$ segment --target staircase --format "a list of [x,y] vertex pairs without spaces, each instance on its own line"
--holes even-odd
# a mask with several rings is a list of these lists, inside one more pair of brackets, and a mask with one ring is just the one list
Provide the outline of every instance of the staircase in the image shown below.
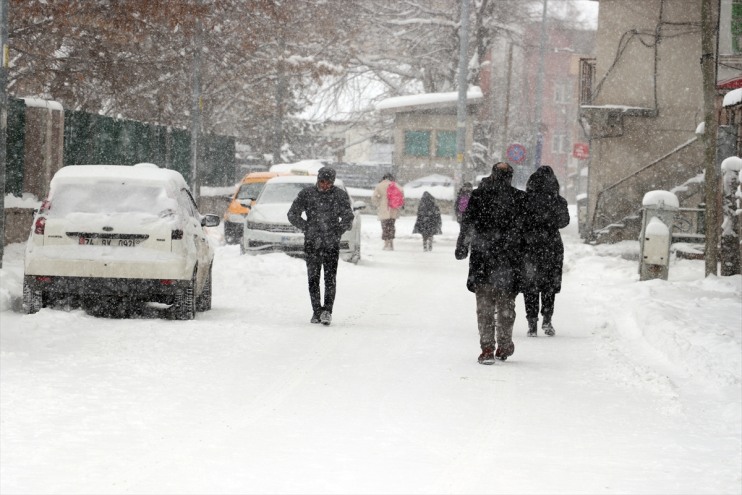
[[[699,222],[697,205],[702,201],[703,191],[703,164],[698,161],[700,142],[696,137],[633,173],[610,185],[599,192],[588,230],[586,241],[593,244],[618,242],[624,240],[635,240],[639,238],[642,222],[642,199],[647,192],[654,190],[666,190],[675,193],[681,205],[676,224],[674,237],[689,242],[694,238],[698,239]],[[678,178],[685,181],[678,185]],[[699,242],[704,242],[702,233]]]

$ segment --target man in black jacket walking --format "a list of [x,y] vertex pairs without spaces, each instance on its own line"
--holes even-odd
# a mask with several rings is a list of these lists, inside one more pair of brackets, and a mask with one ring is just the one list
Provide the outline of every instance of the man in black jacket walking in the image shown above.
[[[294,201],[287,215],[289,222],[304,233],[304,248],[307,268],[309,292],[313,313],[310,323],[320,323],[330,326],[336,290],[336,274],[338,265],[340,238],[344,232],[351,229],[354,217],[348,194],[334,185],[336,175],[335,170],[329,167],[323,167],[318,171],[316,187],[308,187],[302,190]],[[321,272],[323,268],[325,285],[324,298],[324,305],[321,304],[320,283]],[[302,217],[302,213],[306,215],[306,220]]]
[[477,362],[484,364],[493,364],[495,359],[505,360],[514,353],[512,334],[515,317],[515,299],[521,285],[522,268],[521,249],[523,212],[525,193],[511,186],[513,170],[509,164],[501,162],[493,166],[492,175],[473,191],[463,216],[455,253],[456,259],[464,260],[471,251],[467,288],[476,295],[477,315],[481,352]]

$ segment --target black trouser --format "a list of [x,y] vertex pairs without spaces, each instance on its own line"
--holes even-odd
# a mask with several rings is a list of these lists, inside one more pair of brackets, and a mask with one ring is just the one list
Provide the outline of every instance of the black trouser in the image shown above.
[[[336,290],[336,275],[338,266],[339,254],[339,246],[334,246],[329,248],[323,247],[316,249],[305,249],[309,292],[313,313],[319,314],[323,309],[332,313]],[[320,282],[321,272],[324,267],[324,283],[325,287],[324,296],[324,305],[321,304]]]
[[395,237],[395,223],[396,219],[387,219],[381,220],[382,234],[382,240],[393,240]]
[[553,315],[555,302],[555,293],[549,290],[548,291],[534,292],[524,292],[524,299],[527,319],[537,319],[539,311],[539,294],[541,299],[541,313],[543,318],[543,322],[550,322]]

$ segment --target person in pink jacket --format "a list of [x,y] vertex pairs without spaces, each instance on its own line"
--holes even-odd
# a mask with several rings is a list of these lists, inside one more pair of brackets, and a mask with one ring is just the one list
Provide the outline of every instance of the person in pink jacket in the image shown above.
[[393,240],[395,237],[395,220],[399,217],[401,208],[390,208],[388,200],[388,189],[390,184],[394,183],[394,176],[390,173],[386,173],[376,187],[371,198],[371,202],[377,210],[377,215],[381,223],[382,231],[382,240],[384,240],[384,250],[393,250]]

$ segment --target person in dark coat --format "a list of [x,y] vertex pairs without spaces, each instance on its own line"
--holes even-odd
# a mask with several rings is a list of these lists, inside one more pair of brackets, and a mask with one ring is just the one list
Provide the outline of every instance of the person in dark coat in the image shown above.
[[[344,232],[351,229],[354,218],[349,196],[344,190],[334,186],[336,173],[333,168],[323,167],[318,170],[316,187],[308,187],[302,190],[292,204],[287,215],[289,222],[304,233],[304,247],[308,278],[308,285],[313,314],[310,323],[320,323],[330,326],[336,290],[336,275],[338,264],[340,238]],[[324,305],[321,304],[320,283],[321,272],[324,267]],[[306,221],[302,216],[303,212],[306,216]]]
[[540,297],[542,321],[542,329],[547,336],[555,336],[555,331],[552,322],[556,293],[561,291],[561,284],[564,249],[559,229],[566,227],[570,220],[567,201],[559,195],[559,183],[550,166],[541,166],[530,177],[526,186],[526,201],[524,230],[524,297],[528,327],[528,336],[536,338]]
[[463,218],[455,252],[456,259],[465,259],[471,250],[467,283],[467,288],[476,294],[477,315],[481,352],[477,362],[483,364],[492,364],[496,358],[504,361],[515,352],[512,333],[515,318],[515,298],[520,291],[522,271],[521,239],[525,193],[511,186],[513,170],[509,164],[500,161],[493,167],[492,178],[473,191]]
[[457,221],[460,224],[462,220],[464,211],[466,210],[473,188],[472,184],[469,182],[465,182],[459,190],[456,197],[454,204],[455,213]]
[[442,234],[442,223],[440,210],[433,197],[429,192],[425,191],[422,196],[418,206],[417,215],[413,230],[413,234],[418,233],[422,235],[424,251],[432,251],[433,236],[437,234]]

